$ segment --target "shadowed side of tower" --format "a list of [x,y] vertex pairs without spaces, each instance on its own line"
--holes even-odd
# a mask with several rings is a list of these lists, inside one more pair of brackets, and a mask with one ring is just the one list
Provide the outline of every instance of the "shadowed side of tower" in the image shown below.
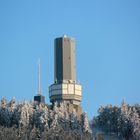
[[50,100],[53,104],[57,101],[59,103],[65,101],[69,107],[69,111],[71,112],[74,110],[80,114],[82,111],[81,106],[82,90],[82,86],[76,82],[76,73],[75,54],[75,41],[73,38],[67,37],[65,34],[63,37],[57,38],[55,39],[54,46],[54,84],[52,84],[49,88],[49,94]]

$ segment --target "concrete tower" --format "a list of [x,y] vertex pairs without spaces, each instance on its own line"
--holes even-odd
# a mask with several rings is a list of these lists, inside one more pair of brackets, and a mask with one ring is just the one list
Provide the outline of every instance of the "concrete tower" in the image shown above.
[[65,34],[63,37],[57,38],[55,39],[54,46],[54,67],[54,84],[52,84],[49,88],[49,94],[50,100],[53,104],[56,100],[58,103],[64,101],[68,104],[69,108],[69,109],[71,112],[74,108],[77,112],[81,112],[81,108],[80,106],[82,94],[82,86],[76,82],[76,73],[75,54],[75,41],[73,38],[67,37]]
[[65,80],[70,80],[71,82],[75,82],[76,80],[76,74],[75,57],[75,43],[74,39],[70,38],[68,38],[65,34],[64,36],[60,38],[56,38],[55,41],[55,49],[54,47],[55,53],[54,57],[55,63],[55,80],[57,83],[61,83]]

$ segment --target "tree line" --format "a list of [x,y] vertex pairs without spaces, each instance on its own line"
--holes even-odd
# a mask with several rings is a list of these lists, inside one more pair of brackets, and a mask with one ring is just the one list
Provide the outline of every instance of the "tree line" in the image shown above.
[[109,134],[110,133],[114,133],[123,138],[127,140],[131,139],[134,140],[140,140],[140,105],[138,104],[133,105],[131,106],[128,104],[123,100],[123,101],[120,107],[109,105],[103,107],[103,106],[100,107],[98,111],[99,115],[98,116],[93,118],[92,123],[92,127],[101,128],[104,132]]
[[15,99],[11,99],[8,103],[6,99],[7,98],[2,98],[0,102],[0,140],[53,140],[91,140],[93,139],[91,130],[89,125],[88,118],[86,113],[82,113],[79,117],[74,111],[71,113],[68,112],[67,105],[65,102],[63,102],[59,104],[56,102],[53,106],[45,104],[37,104],[37,103],[33,101],[27,102],[26,99],[23,103],[21,102],[16,102]]

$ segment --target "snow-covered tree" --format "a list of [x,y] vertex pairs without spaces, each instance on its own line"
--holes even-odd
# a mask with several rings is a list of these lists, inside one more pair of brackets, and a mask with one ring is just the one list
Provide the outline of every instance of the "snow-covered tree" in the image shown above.
[[56,114],[55,113],[54,118],[51,124],[50,128],[54,129],[58,127],[59,126],[58,119],[58,114]]
[[12,98],[8,104],[9,109],[12,111],[16,108],[16,103],[15,98]]
[[0,125],[6,126],[10,126],[11,124],[11,115],[12,117],[11,112],[9,112],[9,109],[7,105],[7,101],[5,97],[3,97],[0,103]]
[[22,126],[26,126],[24,127],[28,126],[29,122],[29,115],[30,117],[29,112],[29,104],[25,99],[22,107],[20,111],[21,111],[20,114],[19,125]]
[[2,97],[1,102],[0,100],[0,105],[1,107],[5,107],[7,105],[7,101],[5,97]]
[[78,117],[75,111],[73,111],[70,115],[70,125],[72,130],[77,129],[79,128],[79,124]]
[[89,123],[89,122],[88,118],[87,113],[83,113],[82,116],[82,120],[83,132],[85,133],[89,132],[87,133],[92,133]]

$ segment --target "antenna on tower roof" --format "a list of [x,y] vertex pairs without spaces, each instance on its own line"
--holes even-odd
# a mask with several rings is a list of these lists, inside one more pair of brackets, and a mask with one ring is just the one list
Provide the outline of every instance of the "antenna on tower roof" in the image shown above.
[[42,94],[40,92],[40,57],[38,60],[38,95]]
[[35,103],[43,103],[44,105],[45,101],[45,97],[41,95],[40,84],[40,59],[38,59],[38,92],[36,96],[34,96],[34,99]]

